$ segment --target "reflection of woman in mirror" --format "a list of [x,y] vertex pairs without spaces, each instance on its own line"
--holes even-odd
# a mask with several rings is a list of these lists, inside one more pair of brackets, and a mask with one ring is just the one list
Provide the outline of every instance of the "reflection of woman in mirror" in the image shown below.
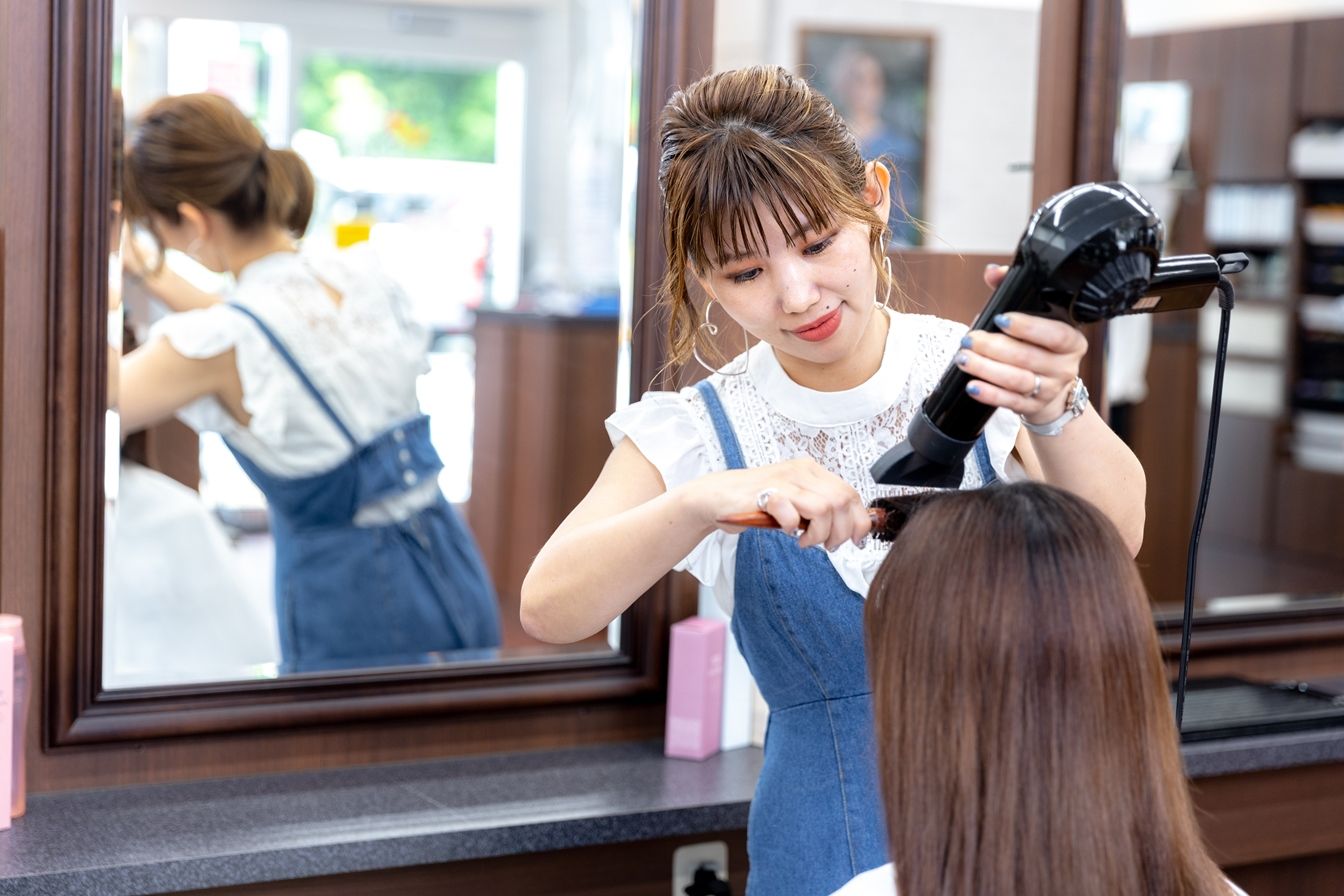
[[966,896],[1003,892],[1030,894],[1230,896],[1234,891],[1203,848],[1182,770],[1179,741],[1147,594],[1125,543],[1109,520],[1088,503],[1065,491],[1032,482],[944,495],[925,503],[905,524],[871,586],[865,613],[882,788],[893,864],[860,876],[840,892],[845,896],[893,896],[897,893]]
[[898,202],[893,202],[887,219],[895,245],[911,246],[920,243],[920,233],[903,209],[915,213],[922,208],[921,186],[913,173],[922,168],[921,147],[909,135],[898,132],[884,117],[887,100],[887,77],[880,60],[856,41],[850,41],[838,50],[828,72],[837,108],[857,138],[864,158],[889,160],[897,169]]
[[[868,466],[903,437],[911,417],[953,357],[971,375],[970,394],[998,410],[973,452],[962,487],[975,488],[998,479],[1031,477],[1067,487],[1099,504],[1137,551],[1143,528],[1144,475],[1136,459],[1084,402],[1073,403],[1085,337],[1061,321],[1010,314],[997,335],[889,307],[893,285],[883,247],[891,183],[887,168],[864,160],[854,137],[829,101],[783,68],[760,67],[713,74],[672,97],[662,121],[660,179],[665,203],[666,291],[672,361],[706,355],[709,329],[726,314],[760,341],[703,382],[680,392],[651,392],[607,420],[615,447],[597,483],[539,554],[523,586],[522,618],[531,634],[550,641],[575,641],[598,631],[670,569],[689,569],[733,614],[733,633],[771,710],[763,768],[747,831],[753,893],[825,894],[889,859],[879,800],[862,631],[863,597],[885,554],[884,544],[869,539],[868,501],[900,491],[875,485]],[[783,531],[731,529],[716,519],[759,509],[775,517]],[[1021,421],[1062,426],[1054,436],[1029,432]],[[691,305],[693,283],[710,298],[704,312]]]
[[125,431],[132,432],[175,414],[194,428],[219,432],[268,501],[276,552],[276,601],[284,671],[296,671],[423,661],[437,652],[496,647],[499,642],[498,612],[492,588],[470,534],[436,483],[441,462],[429,440],[428,420],[418,410],[415,381],[427,368],[427,335],[411,317],[407,299],[363,252],[352,250],[318,261],[299,253],[294,240],[307,226],[313,199],[312,175],[295,152],[270,149],[254,124],[219,95],[197,94],[161,99],[145,112],[126,154],[125,204],[129,222],[147,229],[159,246],[181,250],[213,271],[231,273],[237,283],[225,300],[171,316],[157,323],[146,343],[123,361],[119,407]]

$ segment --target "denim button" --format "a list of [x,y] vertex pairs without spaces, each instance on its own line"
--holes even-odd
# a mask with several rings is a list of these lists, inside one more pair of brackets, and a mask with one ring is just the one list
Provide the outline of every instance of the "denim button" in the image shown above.
[[393,431],[393,437],[396,442],[400,443],[405,441],[405,434],[403,430],[399,428]]
[[399,450],[398,455],[399,461],[404,464],[409,463],[411,456],[409,449],[403,448]]
[[413,485],[419,480],[417,475],[414,471],[408,470],[404,472],[403,477],[404,482],[408,485]]

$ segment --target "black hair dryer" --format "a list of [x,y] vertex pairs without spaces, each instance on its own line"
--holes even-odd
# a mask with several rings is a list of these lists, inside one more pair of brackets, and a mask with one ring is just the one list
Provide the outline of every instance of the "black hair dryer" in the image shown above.
[[[995,316],[1012,311],[1060,319],[1077,325],[1126,314],[1149,313],[1202,307],[1225,274],[1240,272],[1248,264],[1245,254],[1161,256],[1164,225],[1149,203],[1124,182],[1079,185],[1049,198],[1031,217],[1018,246],[1013,263],[971,328],[996,333]],[[911,423],[905,440],[886,453],[870,469],[877,484],[956,488],[963,480],[964,459],[996,409],[973,400],[964,390],[971,378],[952,362]]]

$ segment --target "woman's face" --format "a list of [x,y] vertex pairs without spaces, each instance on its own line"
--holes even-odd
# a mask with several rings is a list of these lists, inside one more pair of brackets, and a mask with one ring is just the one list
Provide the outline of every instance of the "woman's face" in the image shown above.
[[870,250],[868,225],[853,221],[839,221],[829,228],[790,236],[782,231],[767,207],[758,201],[757,211],[764,226],[764,252],[723,261],[700,278],[702,286],[745,331],[775,348],[782,365],[798,381],[794,368],[827,367],[848,360],[860,345],[874,316],[877,273]]

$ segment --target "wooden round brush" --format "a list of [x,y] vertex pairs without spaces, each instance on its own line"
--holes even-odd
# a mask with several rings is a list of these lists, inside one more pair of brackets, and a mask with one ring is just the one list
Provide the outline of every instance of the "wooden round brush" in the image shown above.
[[[871,536],[881,541],[893,541],[915,511],[941,492],[937,490],[904,495],[878,498],[870,503],[868,510],[872,526]],[[774,517],[762,510],[744,513],[732,514],[717,518],[718,524],[755,528],[780,529],[780,525]],[[809,521],[804,519],[801,526],[805,529]]]

